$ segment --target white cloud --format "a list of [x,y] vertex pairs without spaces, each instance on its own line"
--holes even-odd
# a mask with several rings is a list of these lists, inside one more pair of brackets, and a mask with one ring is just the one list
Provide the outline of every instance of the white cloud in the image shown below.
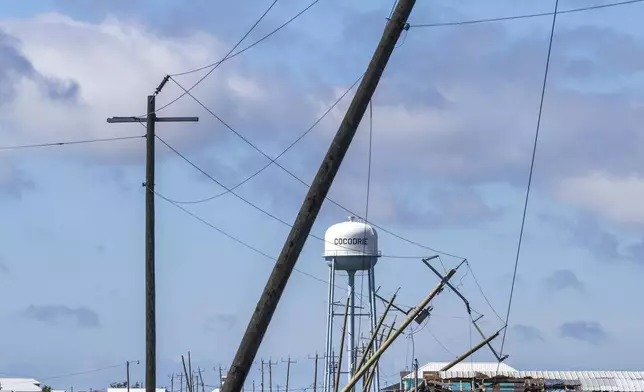
[[[98,24],[80,22],[59,14],[47,14],[27,19],[14,19],[0,22],[0,29],[19,40],[18,50],[42,78],[56,82],[56,86],[77,85],[77,93],[68,99],[56,99],[44,94],[36,79],[27,77],[17,80],[16,95],[0,109],[0,119],[13,131],[4,143],[13,144],[119,136],[142,133],[144,128],[134,125],[106,124],[106,117],[145,114],[145,97],[152,93],[164,76],[168,73],[194,69],[215,61],[225,52],[217,38],[202,32],[183,37],[161,37],[140,25],[109,18]],[[195,96],[208,96],[210,100],[226,95],[228,73],[220,68],[194,90]],[[109,156],[117,152],[121,158],[129,152],[140,152],[144,143],[125,142],[91,146],[91,152]],[[192,115],[201,110],[188,98],[184,98],[160,114]],[[157,108],[175,98],[181,91],[169,82],[157,99]],[[182,84],[193,85],[206,71],[180,77]],[[186,142],[186,132],[168,132],[167,141]],[[235,75],[235,85],[254,86],[254,82],[245,80],[243,76]],[[177,127],[172,124],[165,124],[163,129]]]
[[559,197],[566,202],[574,204],[582,208],[624,224],[644,224],[644,186],[644,177],[638,174],[622,177],[613,176],[606,173],[596,172],[591,174],[564,179],[557,184],[556,191]]

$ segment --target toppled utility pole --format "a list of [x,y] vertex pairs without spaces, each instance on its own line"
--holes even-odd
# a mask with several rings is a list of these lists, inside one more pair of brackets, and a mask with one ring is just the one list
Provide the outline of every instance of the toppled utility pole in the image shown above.
[[359,125],[393,51],[402,31],[409,28],[407,21],[416,0],[399,0],[396,9],[388,21],[382,37],[353,99],[306,196],[263,292],[258,302],[228,373],[222,392],[238,392],[242,390],[246,378],[288,281],[311,229]]

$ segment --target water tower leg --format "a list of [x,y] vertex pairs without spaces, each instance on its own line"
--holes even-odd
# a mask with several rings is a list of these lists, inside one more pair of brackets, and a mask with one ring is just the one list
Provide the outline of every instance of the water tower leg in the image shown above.
[[324,377],[324,392],[330,392],[331,368],[334,361],[333,355],[332,336],[333,323],[334,305],[334,295],[335,261],[332,261],[329,270],[328,304],[328,308],[326,332],[326,337]]
[[[368,271],[368,286],[370,309],[370,315],[371,329],[372,333],[375,331],[377,323],[377,312],[375,292],[375,280],[374,267],[371,267]],[[374,381],[372,385],[374,392],[380,392],[379,366],[376,362],[375,368]],[[379,342],[377,337],[374,342],[373,353],[377,350],[379,346]]]
[[348,341],[347,345],[348,363],[348,381],[352,379],[354,373],[355,359],[355,288],[355,271],[348,271],[348,295],[350,296],[349,300],[348,317]]

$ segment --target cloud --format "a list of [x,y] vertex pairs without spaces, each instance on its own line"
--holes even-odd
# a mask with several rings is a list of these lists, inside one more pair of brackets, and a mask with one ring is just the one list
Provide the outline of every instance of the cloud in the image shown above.
[[26,192],[32,191],[35,187],[35,183],[33,181],[23,170],[18,168],[7,159],[0,159],[0,196],[16,199],[20,199],[24,196]]
[[30,319],[53,324],[57,324],[62,321],[70,320],[75,322],[78,326],[90,328],[101,326],[99,315],[93,310],[83,306],[76,308],[71,308],[65,305],[31,305],[23,311],[23,316]]
[[513,335],[517,335],[518,339],[526,342],[541,341],[541,342],[545,341],[540,330],[536,327],[518,324],[511,327]]
[[604,224],[588,213],[581,213],[574,220],[547,214],[538,214],[541,221],[551,225],[564,233],[567,237],[567,241],[581,248],[588,250],[591,255],[601,261],[626,261],[641,264],[644,260],[644,238],[634,243],[626,244],[622,242],[618,236],[609,229],[609,225]]
[[[373,169],[381,174],[372,185],[383,192],[375,202],[390,220],[407,220],[412,216],[425,225],[428,221],[443,226],[488,222],[499,217],[503,210],[486,203],[476,187],[504,183],[524,187],[527,174],[548,34],[531,34],[511,40],[508,32],[496,24],[449,30],[422,43],[410,40],[391,62],[374,98],[374,157],[378,157]],[[141,101],[168,71],[194,69],[217,59],[225,44],[212,35],[193,32],[176,37],[162,36],[139,24],[109,17],[98,24],[83,23],[54,13],[34,18],[0,23],[9,36],[21,39],[20,54],[38,72],[61,82],[75,82],[75,101],[61,103],[36,94],[31,82],[26,81],[13,100],[1,111],[19,131],[13,137],[22,141],[116,136],[138,131],[133,127],[104,124],[105,117],[131,114],[143,105]],[[636,146],[644,142],[639,126],[644,118],[639,98],[625,89],[607,92],[575,88],[571,81],[617,73],[625,77],[644,59],[644,47],[631,37],[608,28],[558,28],[537,162],[536,186],[550,185],[558,198],[597,211],[599,204],[570,197],[569,187],[581,185],[575,181],[600,168],[611,179],[639,173],[644,161]],[[335,90],[343,90],[350,81],[325,88],[298,85],[288,67],[278,67],[268,60],[261,76],[244,61],[245,55],[235,59],[235,68],[223,65],[195,90],[195,94],[249,140],[273,156],[305,129],[322,107],[328,107]],[[230,177],[264,159],[206,114],[195,128],[209,132],[173,132],[175,125],[165,124],[166,140],[191,157],[217,137],[216,147],[227,153],[209,163]],[[296,147],[301,178],[309,178],[348,104],[348,99],[306,140]],[[127,142],[88,147],[86,155],[95,161],[124,162],[142,159],[143,143]],[[202,114],[201,109],[187,97],[169,108],[167,113]],[[438,184],[442,188],[410,196],[403,191],[421,180]],[[343,169],[351,174],[339,192],[343,194],[364,175],[344,164]],[[158,100],[160,105],[175,97],[179,90],[169,82]],[[187,85],[202,75],[194,74],[179,79]],[[328,64],[329,72],[346,68],[348,64]],[[409,207],[415,204],[428,208],[424,215]],[[612,219],[623,219],[623,210],[609,214]],[[606,53],[629,61],[618,62],[605,58]],[[36,106],[42,116],[24,116]],[[371,11],[361,16],[375,20],[381,17]],[[364,146],[352,147],[351,154],[364,151]],[[569,48],[584,47],[583,56]],[[354,145],[363,143],[365,138],[356,138]],[[75,112],[73,120],[63,113]],[[160,155],[169,154],[160,146]]]
[[596,172],[587,175],[563,179],[557,184],[556,191],[558,196],[563,200],[578,206],[585,210],[593,212],[617,222],[629,225],[644,225],[644,207],[641,202],[644,198],[644,177],[637,174],[626,176],[616,176],[605,173]]
[[567,289],[571,289],[580,292],[585,292],[585,284],[578,279],[577,275],[573,272],[569,270],[556,270],[543,280],[546,287],[550,290],[557,291],[561,291]]
[[560,335],[563,337],[570,338],[596,345],[602,343],[608,339],[608,335],[603,328],[598,322],[582,321],[563,323],[559,328]]

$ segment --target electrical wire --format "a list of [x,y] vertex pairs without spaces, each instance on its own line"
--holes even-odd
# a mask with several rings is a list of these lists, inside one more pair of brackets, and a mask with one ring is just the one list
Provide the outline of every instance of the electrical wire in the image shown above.
[[[504,325],[504,329],[499,357],[503,358],[503,351],[507,334],[507,330],[511,309],[516,280],[518,266],[520,258],[521,247],[524,231],[528,205],[534,169],[535,160],[538,143],[544,100],[546,91],[549,68],[554,37],[559,0],[555,0],[554,9],[550,34],[542,87],[540,102],[535,133],[530,167],[526,192],[519,236],[518,241],[515,261],[507,311]],[[497,373],[500,366],[500,360],[497,367]]]
[[103,138],[91,139],[77,140],[56,142],[46,143],[30,144],[9,146],[0,146],[0,150],[15,150],[35,148],[46,147],[60,146],[80,144],[84,144],[117,141],[137,139],[146,137],[146,135],[139,135],[135,136],[127,136],[119,137]]
[[431,330],[428,330],[428,331],[433,338],[442,349],[455,358],[456,358],[459,356],[457,355],[446,347]]
[[[89,370],[72,373],[64,374],[39,378],[37,379],[42,381],[46,380],[50,380],[71,377],[88,374],[99,372],[101,371],[113,369],[127,366],[123,363],[121,364],[117,364]],[[33,383],[27,382],[19,382],[15,383],[7,384],[7,386],[13,386],[22,384],[29,385],[33,385]]]
[[[554,12],[545,12],[543,13],[538,13],[517,15],[502,17],[460,21],[439,23],[417,24],[411,24],[410,27],[437,27],[452,26],[474,24],[486,23],[503,21],[549,16],[553,16]],[[633,4],[643,2],[644,0],[628,0],[612,3],[578,8],[570,9],[562,11],[558,11],[557,14],[564,14],[582,12],[592,10],[614,7]]]
[[260,174],[285,154],[307,135],[331,112],[352,89],[357,85],[364,75],[363,73],[317,120],[303,133],[296,138],[291,144],[267,164],[240,182],[233,186],[229,189],[209,197],[201,199],[189,201],[179,201],[175,200],[173,201],[179,204],[197,204],[209,201],[225,195],[236,189]]
[[311,8],[321,0],[315,0],[302,10],[281,25],[270,32],[250,45],[239,51],[232,54],[221,60],[217,62],[213,63],[188,71],[178,73],[170,74],[169,77],[181,76],[201,71],[211,67],[216,67],[221,63],[225,61],[229,60],[241,54],[255,46],[273,35],[285,27],[303,14]]
[[466,265],[472,277],[482,296],[492,311],[499,320],[503,323],[504,323],[504,321],[502,317],[501,317],[493,306],[483,290],[470,265],[469,262],[466,262]]
[[[191,166],[197,170],[209,179],[225,189],[229,189],[224,185],[201,168],[179,151],[157,135],[154,136],[179,157]],[[267,216],[292,229],[292,224],[289,223],[266,210],[258,206],[232,190],[229,192],[241,201]],[[323,237],[310,233],[309,236],[323,242],[328,243]],[[164,196],[163,199],[173,204],[180,205],[172,200]],[[389,258],[406,258],[410,256],[396,256],[394,255]],[[348,247],[339,245],[334,245],[347,249],[351,249]],[[272,256],[268,256],[272,259],[275,260]],[[187,212],[187,210],[183,208],[181,209]],[[383,257],[390,257],[386,255]]]
[[305,8],[287,21],[261,38],[238,52],[232,53],[250,33],[256,26],[266,15],[278,0],[274,0],[270,6],[261,17],[224,58],[214,63],[194,69],[189,71],[167,75],[167,77],[173,78],[172,77],[185,75],[201,71],[213,67],[209,71],[185,92],[184,92],[168,103],[155,110],[155,113],[157,113],[173,104],[182,98],[208,77],[220,64],[241,54],[267,39],[292,22],[321,0],[315,0]]
[[[223,125],[251,147],[289,175],[310,189],[310,185],[268,155],[262,150],[242,135],[204,104],[190,92],[183,87],[177,80],[171,77],[170,79],[205,110],[215,118]],[[466,260],[462,257],[458,256],[429,247],[423,245],[403,237],[372,222],[368,222],[368,223],[384,232],[404,241],[439,254],[463,260]],[[354,216],[364,219],[358,214],[354,212],[335,201],[327,197],[324,199]]]
[[[369,101],[369,126],[368,149],[367,177],[366,186],[365,216],[364,236],[366,237],[367,225],[369,210],[370,191],[371,183],[372,157],[373,126],[373,106],[371,98]],[[361,297],[360,306],[363,307],[364,271],[361,275]],[[361,331],[362,318],[360,318],[359,321],[358,331],[362,332]],[[363,246],[363,254],[366,254],[366,242]]]
[[[277,259],[240,239],[228,233],[216,226],[178,204],[167,198],[163,195],[156,191],[153,191],[148,188],[147,189],[155,194],[154,195],[169,203],[200,222],[230,239],[247,248],[273,261],[277,261]],[[325,280],[308,273],[297,268],[294,268],[294,270],[317,281],[327,284],[330,283]]]

